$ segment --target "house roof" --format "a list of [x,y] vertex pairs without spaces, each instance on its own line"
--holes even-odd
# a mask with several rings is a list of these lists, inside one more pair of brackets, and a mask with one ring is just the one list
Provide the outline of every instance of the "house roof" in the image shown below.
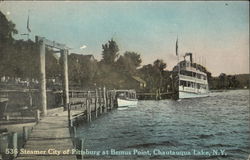
[[76,57],[77,59],[86,60],[95,60],[94,56],[90,54],[88,55],[83,55],[75,53],[71,53],[70,56]]
[[141,83],[147,84],[146,83],[146,81],[145,81],[139,77],[137,76],[132,76],[132,78]]

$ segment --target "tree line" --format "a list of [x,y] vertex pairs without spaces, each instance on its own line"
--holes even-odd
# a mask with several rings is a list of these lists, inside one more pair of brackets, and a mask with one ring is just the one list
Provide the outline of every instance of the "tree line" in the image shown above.
[[[72,54],[68,55],[69,79],[72,85],[73,86],[88,87],[105,86],[112,88],[129,88],[134,85],[129,83],[133,80],[137,81],[131,77],[135,76],[139,77],[145,81],[147,85],[143,87],[147,89],[154,88],[163,88],[166,82],[166,78],[169,73],[164,70],[167,65],[163,60],[159,59],[155,60],[152,64],[141,66],[142,60],[141,55],[133,51],[127,51],[122,54],[119,53],[119,47],[115,41],[112,39],[102,45],[102,58],[100,61],[94,60],[91,61],[85,57],[80,55]],[[39,53],[37,44],[31,40],[17,40],[12,37],[18,33],[13,22],[8,20],[4,14],[0,12],[0,20],[1,24],[0,33],[0,77],[9,77],[12,79],[18,78],[30,81],[39,79]],[[51,79],[55,78],[62,79],[62,61],[60,57],[58,61],[53,55],[53,51],[46,47],[46,75],[47,79]],[[138,67],[141,67],[139,70]]]
[[[102,59],[98,61],[89,57],[72,53],[68,57],[69,78],[71,87],[89,88],[93,88],[101,86],[105,86],[109,88],[122,89],[131,89],[136,87],[137,90],[152,92],[159,90],[162,92],[172,90],[173,79],[171,71],[166,70],[167,64],[161,59],[157,59],[152,62],[152,64],[142,65],[141,55],[139,53],[132,51],[126,51],[121,54],[118,45],[115,40],[111,39],[106,43],[102,45]],[[15,40],[12,36],[18,33],[13,22],[8,20],[4,14],[0,11],[0,77],[21,78],[30,81],[39,79],[39,53],[37,44],[31,40]],[[207,71],[210,88],[214,89],[235,88],[239,88],[244,86],[242,81],[240,81],[234,76],[222,74],[218,77],[212,77],[210,72]],[[46,75],[47,79],[57,79],[62,80],[62,58],[57,59],[53,55],[53,51],[46,47]],[[138,76],[146,85],[142,87],[138,85]],[[193,64],[202,69],[207,70],[201,66]]]

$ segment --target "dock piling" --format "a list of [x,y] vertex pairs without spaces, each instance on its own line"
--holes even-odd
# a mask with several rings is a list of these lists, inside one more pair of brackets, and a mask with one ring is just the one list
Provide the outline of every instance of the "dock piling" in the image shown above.
[[98,115],[98,109],[97,105],[98,97],[98,92],[96,88],[95,91],[95,116],[97,119]]
[[[80,139],[80,150],[82,151],[84,148],[83,149],[84,145],[84,139]],[[85,159],[84,158],[84,155],[82,153],[81,155],[81,160]]]
[[90,122],[91,122],[91,107],[90,102],[91,104],[90,97],[91,99],[90,95],[90,91],[87,92],[86,105],[86,111],[87,121]]
[[99,102],[100,114],[102,114],[102,106],[101,101],[102,103],[102,100],[101,96],[102,98],[101,93],[101,88],[99,88],[99,90],[97,91],[99,91],[98,95],[99,99],[98,97]]
[[17,146],[17,139],[18,141],[17,137],[17,133],[16,132],[12,132],[11,136],[10,137],[10,143],[11,141],[9,148],[12,149],[13,149],[13,151],[11,155],[11,157],[13,160],[16,156],[17,157],[18,152],[17,149],[18,149]]
[[68,103],[68,108],[67,106],[68,111],[68,115],[69,127],[72,127],[72,120],[71,109],[71,105],[72,104]]
[[106,95],[106,89],[104,85],[103,92],[103,100],[104,112],[106,113],[107,112],[107,108]]
[[37,109],[35,113],[35,117],[37,124],[40,120],[40,110]]
[[28,128],[29,127],[25,126],[23,128],[23,139],[25,143],[28,139]]
[[43,116],[46,116],[47,114],[47,103],[46,86],[46,77],[45,60],[45,44],[43,39],[42,38],[39,42],[39,50],[40,54],[39,58],[40,62],[40,84],[39,82],[40,86],[41,100],[41,108]]

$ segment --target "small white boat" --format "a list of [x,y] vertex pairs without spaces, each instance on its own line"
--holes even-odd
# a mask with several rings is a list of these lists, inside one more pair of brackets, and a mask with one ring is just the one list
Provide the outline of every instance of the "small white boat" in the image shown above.
[[136,91],[134,90],[116,90],[116,96],[117,104],[118,108],[131,107],[136,107],[137,105],[138,99],[136,97]]
[[117,98],[118,107],[136,107],[137,105],[138,100],[136,99],[125,99]]

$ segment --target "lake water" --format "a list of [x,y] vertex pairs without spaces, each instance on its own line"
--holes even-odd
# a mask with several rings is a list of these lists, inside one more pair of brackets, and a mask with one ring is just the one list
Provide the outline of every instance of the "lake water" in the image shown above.
[[117,159],[123,158],[128,159],[136,158],[149,159],[239,159],[246,160],[250,153],[249,104],[249,90],[234,90],[236,91],[217,92],[211,93],[209,97],[205,98],[189,99],[178,101],[169,100],[153,101],[139,101],[137,108],[129,108],[125,110],[115,110],[103,115],[89,124],[85,124],[78,127],[77,132],[78,136],[84,139],[84,150],[85,157],[96,158],[94,159],[103,157]]

